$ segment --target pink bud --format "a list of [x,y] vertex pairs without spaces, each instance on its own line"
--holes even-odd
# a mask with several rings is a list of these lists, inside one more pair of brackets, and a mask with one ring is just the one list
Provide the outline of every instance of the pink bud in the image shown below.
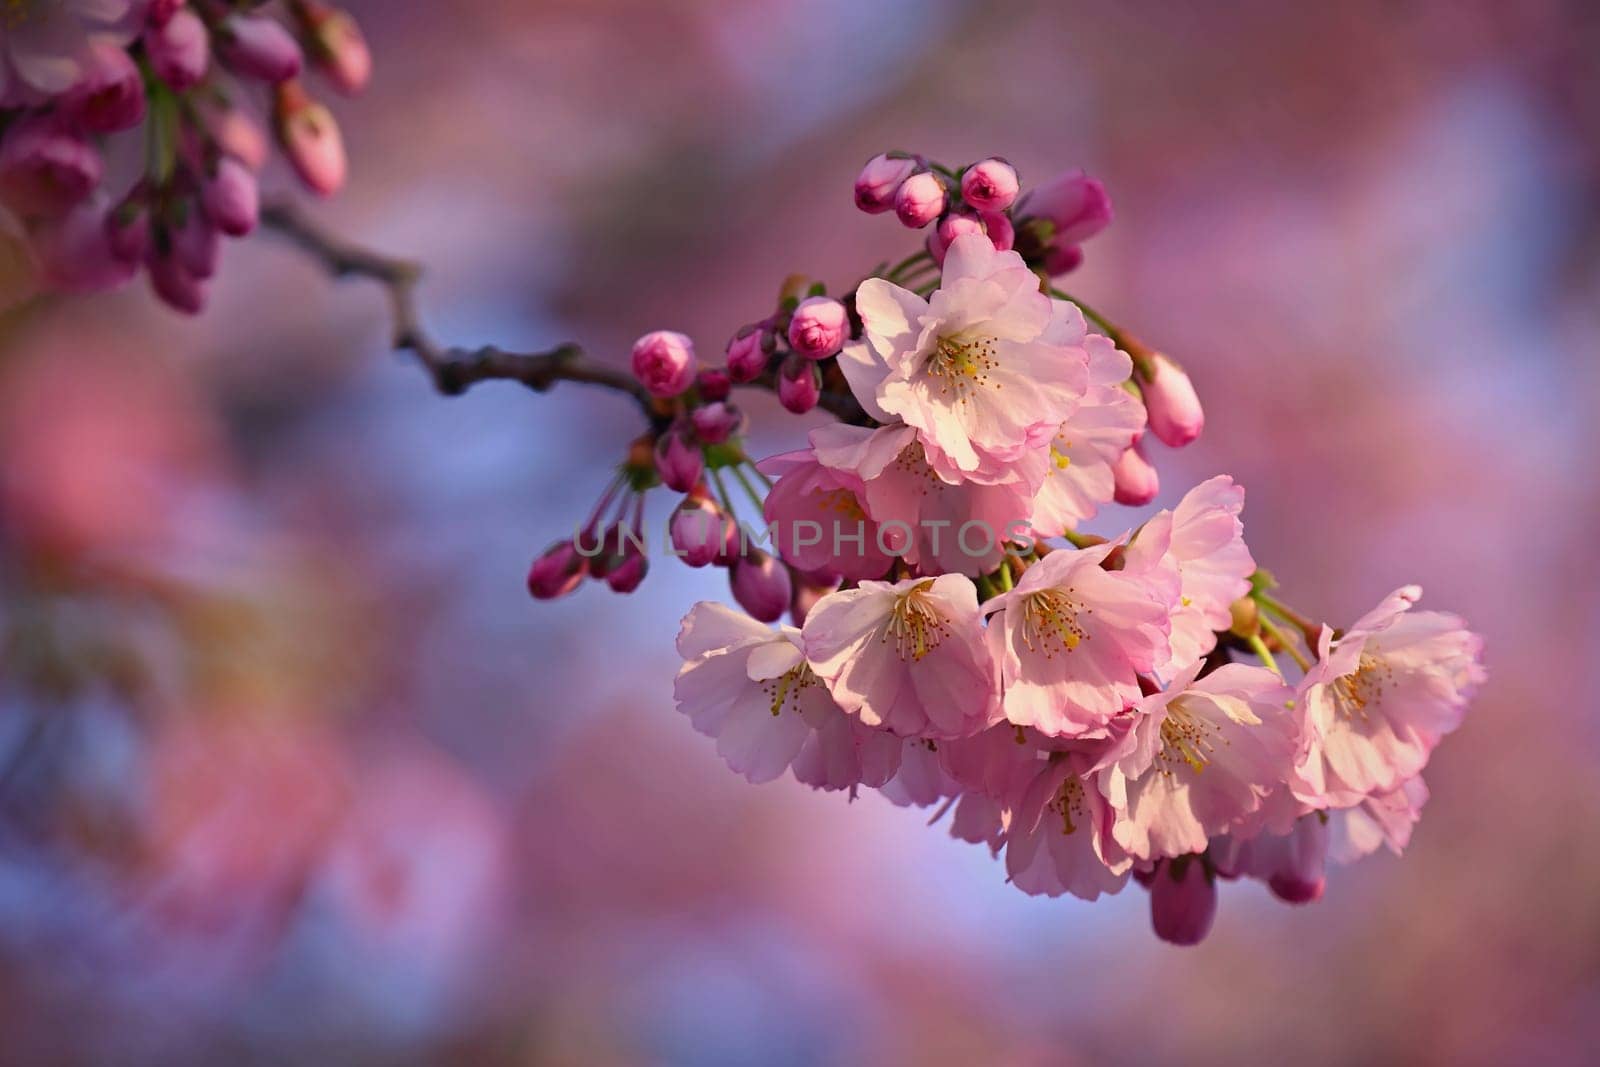
[[726,352],[728,374],[734,382],[748,382],[756,380],[765,372],[770,354],[769,335],[763,327],[747,326],[729,342]]
[[142,188],[136,188],[106,217],[106,229],[110,250],[121,261],[135,265],[145,258],[150,245],[150,214]]
[[268,17],[235,15],[227,18],[220,25],[217,40],[217,51],[221,59],[236,73],[273,84],[299,76],[303,65],[303,57],[299,46],[290,33],[276,20]]
[[902,184],[916,169],[915,161],[908,158],[893,158],[881,153],[869,160],[856,179],[854,196],[856,205],[860,210],[872,214],[884,213],[894,207],[896,196]]
[[898,219],[907,227],[920,228],[929,224],[945,211],[947,203],[947,193],[944,185],[938,176],[928,171],[922,171],[908,177],[900,187],[895,198],[895,209]]
[[675,509],[669,523],[669,533],[675,552],[691,567],[702,567],[716,561],[723,552],[726,544],[728,519],[723,511],[705,495],[702,487],[689,496]]
[[803,626],[806,616],[819,600],[839,587],[840,581],[836,578],[820,579],[816,576],[796,573],[793,577],[794,586],[789,608],[790,616],[794,626]]
[[743,429],[745,420],[738,407],[719,401],[696,409],[689,415],[696,437],[705,445],[715,445],[724,443]]
[[155,255],[148,261],[148,273],[152,289],[161,300],[176,310],[185,314],[194,315],[203,310],[207,297],[205,281],[189,272],[175,254]]
[[1017,173],[1011,165],[999,159],[989,158],[973,165],[964,172],[961,183],[962,196],[968,205],[981,212],[999,212],[1009,207],[1016,199],[1020,187]]
[[1256,839],[1252,844],[1272,868],[1266,878],[1270,889],[1279,899],[1292,904],[1305,904],[1321,899],[1325,885],[1325,863],[1328,845],[1327,827],[1322,818],[1313,814],[1299,818],[1288,835],[1271,839]]
[[319,3],[304,3],[299,6],[311,39],[313,61],[338,91],[346,95],[355,95],[364,90],[371,77],[372,59],[369,47],[355,19],[345,11],[331,8]]
[[1006,251],[1012,249],[1015,243],[1015,228],[1009,216],[1003,213],[986,213],[980,216],[987,234],[998,251]]
[[746,612],[759,621],[769,623],[777,621],[789,606],[792,592],[792,584],[788,567],[776,558],[758,549],[753,548],[733,564],[730,583],[734,598]]
[[1136,366],[1141,372],[1137,376],[1143,395],[1150,429],[1157,438],[1170,447],[1179,448],[1191,443],[1200,436],[1204,425],[1204,413],[1192,382],[1184,371],[1162,354],[1154,353],[1149,360]]
[[1052,244],[1046,251],[1043,264],[1046,271],[1051,277],[1057,277],[1071,272],[1081,265],[1085,258],[1082,246],[1074,244],[1068,245]]
[[68,121],[90,132],[109,133],[132,128],[143,120],[146,102],[143,82],[138,68],[124,49],[102,40],[91,41],[78,83],[62,97],[58,108]]
[[14,121],[0,140],[0,196],[20,214],[61,214],[90,195],[102,178],[104,167],[101,155],[90,142],[53,115],[31,115]]
[[185,0],[148,0],[146,11],[147,22],[151,25],[158,26],[163,26],[173,17],[176,12],[185,6]]
[[269,155],[269,147],[266,135],[258,123],[239,107],[208,110],[205,120],[207,131],[223,153],[237,158],[253,171],[259,172],[266,163]]
[[1090,178],[1080,169],[1067,173],[1048,184],[1032,191],[1022,204],[1020,214],[1049,220],[1054,226],[1053,242],[1062,245],[1078,244],[1104,230],[1113,219],[1112,205],[1104,186],[1097,180]]
[[663,398],[675,397],[687,390],[695,382],[696,360],[692,340],[683,334],[671,331],[654,331],[639,338],[633,345],[631,359],[632,372],[651,395]]
[[778,398],[783,407],[795,414],[803,414],[815,408],[820,399],[821,377],[816,365],[798,353],[792,353],[784,361],[780,369],[778,384]]
[[562,541],[553,545],[532,564],[527,581],[528,590],[534,598],[544,600],[554,599],[567,595],[577,588],[588,572],[588,561],[579,554],[571,541]]
[[40,270],[40,281],[53,291],[78,293],[109,290],[127,283],[137,270],[138,261],[121,259],[113,249],[109,238],[107,202],[98,195],[83,201],[62,215],[44,220],[34,227],[32,237],[33,248]]
[[928,235],[925,246],[936,263],[942,266],[950,245],[959,237],[968,234],[980,234],[985,232],[982,221],[975,215],[967,212],[952,212],[943,216],[936,227]]
[[1217,908],[1216,888],[1200,857],[1188,856],[1173,860],[1160,860],[1150,887],[1152,923],[1158,937],[1170,943],[1185,946],[1199,944],[1208,934],[1214,920]]
[[788,329],[788,339],[794,351],[812,360],[825,359],[839,352],[849,337],[850,327],[848,313],[843,304],[835,299],[823,296],[815,296],[802,301],[795,310]]
[[225,234],[235,237],[245,236],[255,229],[259,216],[259,190],[256,176],[243,162],[225,155],[218,161],[215,173],[208,177],[202,187],[202,200],[207,217]]
[[200,209],[197,202],[186,205],[182,224],[170,231],[172,252],[187,272],[197,278],[208,279],[215,275],[220,257],[220,236],[218,230]]
[[678,492],[688,493],[699,483],[704,469],[704,457],[701,449],[687,440],[687,427],[674,427],[661,435],[656,444],[655,453],[656,470],[663,484]]
[[642,583],[648,572],[648,558],[642,553],[634,552],[625,556],[621,562],[609,570],[605,578],[608,585],[614,592],[625,594],[633,592]]
[[144,46],[153,71],[160,80],[177,92],[185,92],[198,84],[205,77],[210,51],[209,35],[204,22],[191,10],[182,7],[163,22],[152,22],[144,36]]
[[343,186],[347,173],[347,162],[338,125],[327,108],[311,99],[295,80],[280,83],[275,96],[274,124],[279,142],[303,183],[317,194],[330,195]]
[[1143,454],[1142,446],[1137,441],[1113,464],[1114,488],[1114,498],[1117,503],[1127,506],[1144,506],[1153,501],[1159,492],[1159,479],[1156,471]]
[[696,385],[701,398],[708,402],[725,401],[731,394],[732,378],[726,370],[711,368],[702,369],[697,378]]

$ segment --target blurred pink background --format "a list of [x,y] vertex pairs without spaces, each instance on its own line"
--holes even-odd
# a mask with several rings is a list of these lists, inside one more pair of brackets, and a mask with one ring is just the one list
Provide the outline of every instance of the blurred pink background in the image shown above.
[[[372,91],[338,110],[355,163],[350,189],[314,211],[332,229],[429,264],[424,303],[435,333],[455,343],[540,347],[571,337],[614,363],[646,328],[684,329],[711,354],[797,270],[842,284],[910,247],[904,230],[851,209],[854,170],[874,151],[903,147],[957,163],[1002,153],[1032,182],[1079,164],[1106,181],[1119,214],[1070,288],[1185,362],[1209,406],[1207,437],[1159,462],[1170,501],[1199,478],[1226,471],[1248,485],[1247,533],[1294,603],[1346,622],[1408,580],[1486,634],[1491,683],[1428,771],[1433,796],[1409,852],[1335,872],[1322,904],[1289,909],[1252,884],[1227,885],[1213,936],[1189,951],[1156,941],[1139,891],[1094,905],[1023,897],[986,853],[923,826],[928,813],[735,778],[671,705],[676,620],[694,599],[726,597],[723,575],[663,561],[630,598],[594,586],[554,605],[529,602],[521,583],[532,554],[573,529],[638,425],[626,399],[569,385],[543,397],[499,383],[447,400],[387,348],[382,295],[363,283],[336,285],[270,234],[230,247],[211,310],[196,322],[169,315],[143,291],[35,304],[0,321],[0,480],[7,645],[0,687],[0,1058],[16,1062],[440,1062],[547,1064],[1590,1062],[1600,1039],[1600,706],[1578,671],[1600,659],[1600,485],[1588,468],[1600,442],[1600,8],[1577,3],[978,3],[943,0],[461,2],[354,2],[379,60]],[[798,441],[807,425],[752,401],[761,453]]]

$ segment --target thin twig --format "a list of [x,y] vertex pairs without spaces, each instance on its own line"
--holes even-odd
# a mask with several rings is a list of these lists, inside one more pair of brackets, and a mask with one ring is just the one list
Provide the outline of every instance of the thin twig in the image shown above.
[[[564,343],[544,352],[518,353],[490,345],[472,349],[444,346],[433,340],[422,324],[415,296],[424,270],[419,263],[366,249],[329,233],[292,203],[280,202],[263,206],[261,223],[289,240],[321,264],[335,278],[362,277],[380,284],[389,295],[393,328],[392,343],[395,350],[411,352],[430,375],[439,393],[458,396],[479,381],[512,380],[543,393],[562,381],[593,384],[630,395],[655,427],[662,428],[672,417],[629,373],[590,360],[576,343]],[[823,393],[819,405],[844,421],[860,424],[868,421],[859,404],[849,394]],[[768,375],[754,385],[776,391],[776,375]]]

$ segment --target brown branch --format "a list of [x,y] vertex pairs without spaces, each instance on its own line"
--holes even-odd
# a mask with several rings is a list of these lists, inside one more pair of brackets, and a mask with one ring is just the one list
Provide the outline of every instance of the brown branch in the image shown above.
[[[357,246],[328,233],[291,202],[279,202],[263,206],[261,224],[282,235],[313,257],[335,278],[362,277],[382,285],[390,297],[394,349],[413,353],[443,395],[459,395],[478,382],[490,380],[512,380],[543,393],[562,380],[599,385],[632,396],[655,428],[662,428],[671,417],[631,374],[590,360],[575,343],[565,343],[546,352],[514,353],[492,345],[473,349],[442,346],[430,337],[421,323],[415,296],[422,274],[421,264]],[[863,426],[872,423],[849,393],[824,392],[818,405],[842,420]],[[776,390],[776,375],[770,373],[752,385]]]

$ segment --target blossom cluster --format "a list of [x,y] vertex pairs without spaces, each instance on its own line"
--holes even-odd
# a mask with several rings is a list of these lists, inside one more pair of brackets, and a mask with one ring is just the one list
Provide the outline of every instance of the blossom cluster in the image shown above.
[[[642,524],[644,493],[659,483],[682,495],[669,524],[671,551],[693,566],[726,565],[737,609],[709,601],[695,605],[681,623],[675,703],[735,772],[757,783],[788,775],[819,790],[879,790],[894,802],[952,810],[951,833],[1003,857],[1009,882],[1026,893],[1094,899],[1135,881],[1149,889],[1155,932],[1175,944],[1201,941],[1213,923],[1218,878],[1256,877],[1292,904],[1322,896],[1325,863],[1405,846],[1427,793],[1420,773],[1483,677],[1480,641],[1456,616],[1414,609],[1421,591],[1406,585],[1347,628],[1317,623],[1286,605],[1244,541],[1242,487],[1216,476],[1111,540],[1079,530],[1109,504],[1150,505],[1159,487],[1143,438],[1180,448],[1200,436],[1205,414],[1187,373],[1055,288],[1054,279],[1082,261],[1080,242],[1111,218],[1103,187],[1077,171],[1027,196],[1010,165],[992,158],[955,171],[907,154],[884,154],[867,163],[854,192],[859,208],[931,230],[921,251],[833,298],[820,286],[782,293],[776,313],[737,332],[720,367],[700,367],[688,336],[661,330],[636,343],[631,367],[660,414],[586,524],[535,562],[529,588],[541,598],[571,593],[588,575],[627,592],[645,576],[645,551],[628,535]],[[742,448],[743,416],[729,398],[736,383],[767,385],[792,412],[823,404],[841,418],[811,430],[805,447],[752,463]],[[752,541],[727,486],[735,482],[762,515],[772,552]]]
[[11,0],[0,7],[0,292],[8,297],[32,290],[79,292],[116,288],[144,270],[160,300],[185,313],[199,312],[218,264],[221,238],[245,236],[256,227],[259,211],[258,176],[270,157],[268,138],[253,110],[269,111],[277,144],[305,186],[326,196],[344,184],[346,161],[339,129],[329,109],[314,98],[301,75],[311,66],[338,93],[359,93],[369,78],[372,61],[358,27],[347,12],[315,0],[286,0],[279,15],[266,5],[202,0]]

